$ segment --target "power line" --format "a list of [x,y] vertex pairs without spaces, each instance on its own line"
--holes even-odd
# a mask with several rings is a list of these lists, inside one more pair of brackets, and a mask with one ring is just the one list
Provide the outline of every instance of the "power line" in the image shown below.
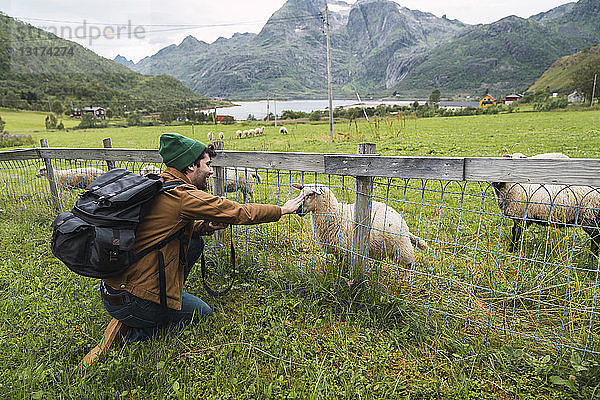
[[[253,22],[249,21],[215,24],[199,24],[195,25],[179,24],[137,24],[132,27],[159,26],[170,27],[163,29],[147,30],[137,33],[143,35],[148,34],[190,30],[195,29],[223,27],[242,25],[250,25],[261,21]],[[51,27],[37,27],[33,25],[33,27],[41,30],[37,38],[19,39],[10,39],[0,40],[0,42],[19,43],[26,43],[42,41],[65,40],[99,39],[102,37],[99,32],[94,34],[90,33],[83,35],[69,36],[68,38],[64,38],[46,30],[44,28],[48,29]],[[298,16],[275,18],[268,19],[268,23],[280,23],[292,21],[307,21],[321,18],[320,15],[307,14]],[[50,22],[61,22],[67,24],[80,24],[83,22],[60,20],[47,20],[43,19],[23,18],[26,19]],[[124,24],[88,23],[85,19],[83,23],[89,26],[98,25],[111,26],[119,27],[132,26]],[[117,28],[117,33],[103,34],[111,39],[120,37],[121,33]],[[130,39],[132,35],[131,30],[122,35],[122,37]],[[45,35],[53,35],[56,37],[42,37]]]
[[[135,24],[135,26],[153,26],[176,27],[195,27],[199,28],[206,27],[212,27],[233,26],[243,24],[252,24],[261,22],[264,20],[256,20],[252,21],[241,21],[216,24]],[[80,24],[83,22],[90,25],[121,26],[127,26],[131,24],[130,20],[127,24],[121,23],[91,22],[86,20],[82,21],[56,20],[15,16],[10,18],[21,20],[25,20],[49,22],[56,22],[68,24]],[[269,18],[267,22],[274,22],[295,20],[308,19],[321,18],[320,14],[306,14],[302,15],[297,15],[297,16]]]

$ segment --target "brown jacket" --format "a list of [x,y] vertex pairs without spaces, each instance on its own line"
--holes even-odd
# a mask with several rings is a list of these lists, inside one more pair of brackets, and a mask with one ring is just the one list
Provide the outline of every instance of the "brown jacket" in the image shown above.
[[[173,168],[169,168],[160,175],[167,182],[171,180],[179,180],[186,183],[157,196],[148,213],[142,220],[137,230],[134,251],[137,253],[170,236],[184,228],[183,245],[185,250],[193,234],[206,234],[206,225],[209,221],[219,223],[245,225],[277,221],[281,216],[281,207],[274,205],[252,204],[242,204],[212,195],[196,188],[181,172]],[[107,284],[116,289],[123,289],[139,297],[160,304],[158,270],[158,251],[153,251],[134,264],[122,275],[104,280]],[[175,238],[161,249],[164,256],[167,293],[167,307],[174,309],[181,310],[184,278],[184,266],[179,261],[180,241]]]

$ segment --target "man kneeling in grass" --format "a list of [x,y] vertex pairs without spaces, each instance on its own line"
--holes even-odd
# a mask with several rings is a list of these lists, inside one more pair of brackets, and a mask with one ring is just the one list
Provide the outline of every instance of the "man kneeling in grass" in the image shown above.
[[[211,234],[232,224],[246,225],[278,221],[283,215],[295,212],[303,201],[302,195],[288,201],[282,206],[263,204],[242,204],[207,193],[208,178],[212,175],[211,160],[216,154],[213,147],[175,133],[161,134],[159,152],[167,168],[160,176],[166,183],[178,180],[181,184],[159,195],[154,199],[149,211],[140,222],[136,235],[134,252],[139,253],[182,230],[182,236],[165,244],[159,251],[152,251],[135,263],[119,276],[104,279],[101,284],[102,301],[108,313],[113,317],[99,346],[87,355],[81,363],[84,367],[92,363],[98,355],[116,340],[128,343],[147,339],[179,322],[191,323],[212,314],[211,308],[201,299],[182,290],[185,280],[202,253],[204,246],[202,236]],[[161,288],[159,276],[159,262],[164,264],[165,287]]]

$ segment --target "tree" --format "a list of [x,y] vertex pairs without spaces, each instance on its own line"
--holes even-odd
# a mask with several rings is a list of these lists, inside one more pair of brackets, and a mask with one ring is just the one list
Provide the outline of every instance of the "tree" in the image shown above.
[[0,133],[2,133],[4,131],[5,123],[0,116]]
[[128,126],[136,126],[141,124],[141,117],[139,114],[135,113],[129,113],[126,120]]
[[95,128],[98,122],[99,122],[97,118],[91,113],[87,113],[82,116],[82,118],[80,124],[79,123],[78,128],[82,129],[89,128]]
[[57,120],[56,116],[52,113],[46,117],[45,122],[46,129],[56,129],[58,121]]
[[434,90],[433,90],[429,97],[428,103],[432,105],[432,104],[436,104],[440,102],[441,94],[440,90],[436,89]]
[[322,116],[322,112],[317,110],[313,111],[309,114],[309,120],[312,121],[318,121],[320,120]]
[[51,105],[51,110],[54,114],[59,115],[61,115],[64,111],[65,109],[63,105],[59,100],[55,100]]
[[168,124],[172,122],[175,118],[174,112],[172,111],[164,111],[160,113],[160,120],[166,124]]
[[598,76],[596,83],[596,88],[595,97],[600,97],[599,89],[600,83],[600,64],[597,60],[589,59],[573,71],[571,75],[573,86],[584,95],[587,101],[591,101],[594,84],[594,78],[597,73]]

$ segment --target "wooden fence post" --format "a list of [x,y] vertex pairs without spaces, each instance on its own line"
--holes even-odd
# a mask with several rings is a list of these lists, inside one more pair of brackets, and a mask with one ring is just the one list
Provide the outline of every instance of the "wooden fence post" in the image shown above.
[[[225,192],[225,167],[213,167],[214,171],[213,180],[213,194],[216,196],[224,196]],[[220,230],[215,233],[215,246],[220,247],[224,247],[226,238],[225,230]],[[213,141],[212,143],[216,151],[224,150],[224,141]]]
[[[354,208],[354,218],[352,244],[352,268],[351,273],[353,279],[358,278],[360,281],[366,266],[368,255],[368,244],[371,226],[371,213],[372,203],[373,181],[373,177],[368,177],[356,176],[356,192]],[[362,143],[358,145],[357,154],[376,154],[376,145],[371,143]]]
[[[49,185],[50,185],[51,195],[53,199],[54,205],[57,211],[61,212],[62,210],[56,182],[55,179],[54,170],[51,159],[47,158],[43,158],[44,162],[45,162]],[[49,147],[47,139],[41,139],[40,141],[41,147],[47,148]]]
[[[110,138],[106,138],[104,139],[103,140],[103,147],[106,148],[112,148],[112,143]],[[110,161],[108,160],[106,161],[108,169],[111,170],[115,168],[115,164],[114,161]]]

